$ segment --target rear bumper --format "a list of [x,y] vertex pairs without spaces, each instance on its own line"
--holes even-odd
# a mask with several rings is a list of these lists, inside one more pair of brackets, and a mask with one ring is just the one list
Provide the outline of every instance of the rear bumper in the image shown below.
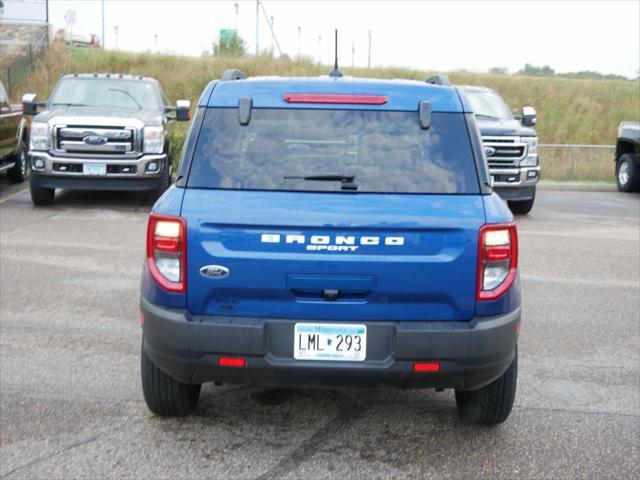
[[[198,383],[213,381],[241,384],[293,387],[374,387],[478,389],[499,377],[511,363],[515,355],[520,309],[504,315],[474,318],[471,322],[359,322],[367,325],[367,360],[360,362],[326,362],[293,360],[293,328],[298,320],[228,317],[199,317],[187,315],[184,311],[159,307],[141,299],[141,310],[144,316],[143,333],[143,348],[157,366],[171,376],[185,383]],[[246,367],[238,368],[217,366],[220,355],[239,356],[246,358]],[[440,372],[418,373],[413,371],[413,361],[439,361]]]

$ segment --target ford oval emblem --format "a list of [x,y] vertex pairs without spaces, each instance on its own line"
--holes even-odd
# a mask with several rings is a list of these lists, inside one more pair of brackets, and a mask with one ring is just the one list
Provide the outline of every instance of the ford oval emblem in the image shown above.
[[108,142],[108,138],[103,136],[97,135],[88,135],[83,138],[83,142],[86,144],[91,145],[103,145],[107,143]]
[[496,153],[496,149],[492,147],[488,146],[485,146],[484,148],[486,156],[492,156]]
[[218,279],[223,278],[229,275],[229,268],[219,265],[207,265],[200,268],[200,274],[205,277],[209,278]]

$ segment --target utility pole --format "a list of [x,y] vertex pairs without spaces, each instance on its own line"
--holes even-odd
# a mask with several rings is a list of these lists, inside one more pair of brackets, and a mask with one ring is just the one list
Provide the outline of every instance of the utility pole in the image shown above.
[[322,35],[318,35],[318,64],[322,63],[321,62],[321,49]]
[[301,50],[301,26],[298,26],[298,55],[297,53],[298,60],[300,60]]
[[255,53],[257,57],[259,54],[259,13],[260,1],[256,0],[256,28],[255,43],[256,41],[255,48]]
[[234,3],[235,13],[235,25],[236,35],[238,35],[238,25],[239,9],[239,5],[238,3]]
[[105,47],[105,0],[102,0],[102,5],[101,3],[102,11],[102,40],[103,50]]
[[275,37],[274,28],[274,17],[272,16],[270,17],[271,29],[271,34],[272,32],[271,41],[271,50],[273,53],[274,49],[274,35]]
[[158,35],[156,34],[154,34],[154,52],[157,53],[158,53],[158,49],[157,45]]
[[371,48],[372,38],[371,31],[369,28],[368,33],[368,68],[371,68]]
[[351,67],[353,68],[355,64],[355,42],[356,41],[352,40],[352,62]]
[[119,28],[116,24],[114,27],[115,39],[115,49],[118,50],[118,34]]

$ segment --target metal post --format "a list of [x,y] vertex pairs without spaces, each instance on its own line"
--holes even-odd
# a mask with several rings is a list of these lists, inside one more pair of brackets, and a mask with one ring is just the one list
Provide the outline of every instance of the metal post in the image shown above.
[[301,26],[298,26],[298,55],[297,53],[298,60],[300,59],[301,51]]
[[371,35],[371,31],[369,28],[368,33],[368,68],[371,68],[371,41],[372,37]]
[[321,49],[322,35],[319,35],[318,38],[318,64],[321,64]]
[[352,60],[351,67],[354,68],[355,64],[355,42],[356,41],[352,40]]
[[101,4],[102,10],[102,44],[104,50],[106,46],[105,37],[105,0],[102,0],[102,6]]
[[255,53],[257,57],[259,54],[259,13],[260,1],[256,0],[256,36],[255,34],[256,40]]
[[577,147],[574,144],[571,148],[571,170],[570,181],[574,181],[575,178],[576,160]]
[[32,71],[33,71],[33,55],[32,44],[33,43],[29,42],[28,47],[28,52],[29,70]]

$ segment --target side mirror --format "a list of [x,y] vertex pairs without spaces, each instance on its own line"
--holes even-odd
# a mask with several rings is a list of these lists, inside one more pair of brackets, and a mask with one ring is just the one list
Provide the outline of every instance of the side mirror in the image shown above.
[[191,117],[190,106],[190,100],[178,100],[176,103],[176,120],[181,121],[189,121]]
[[521,121],[524,126],[531,127],[535,125],[537,121],[537,114],[535,108],[529,106],[525,106],[522,110],[522,117]]
[[22,98],[22,106],[23,114],[32,116],[37,114],[37,110],[40,103],[36,101],[37,97],[36,94],[25,94]]

